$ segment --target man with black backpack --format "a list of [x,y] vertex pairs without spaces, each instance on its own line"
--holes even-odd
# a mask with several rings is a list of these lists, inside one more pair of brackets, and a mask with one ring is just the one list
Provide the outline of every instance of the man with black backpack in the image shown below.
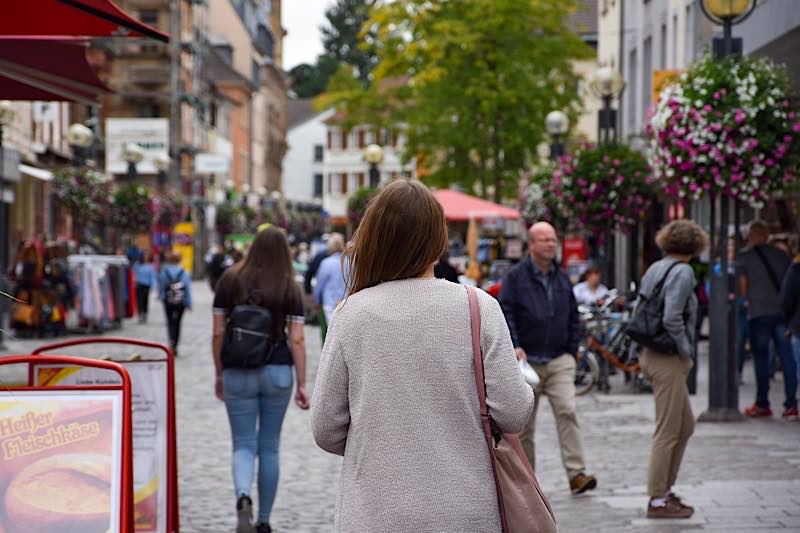
[[784,276],[791,263],[790,257],[778,248],[768,243],[769,232],[765,223],[756,220],[748,227],[748,248],[739,255],[737,262],[739,269],[740,292],[744,299],[747,309],[751,348],[753,355],[757,386],[756,402],[744,411],[747,416],[756,418],[772,416],[769,400],[770,377],[769,373],[770,341],[774,342],[777,354],[783,365],[785,396],[783,419],[796,420],[798,416],[796,393],[797,385],[797,377],[796,366],[786,334],[785,320],[779,301],[778,296]]
[[166,263],[159,275],[159,286],[160,298],[164,304],[165,313],[167,320],[170,343],[175,356],[179,355],[177,349],[179,341],[181,322],[184,311],[191,308],[191,278],[181,265],[182,256],[175,252],[168,252],[165,257]]

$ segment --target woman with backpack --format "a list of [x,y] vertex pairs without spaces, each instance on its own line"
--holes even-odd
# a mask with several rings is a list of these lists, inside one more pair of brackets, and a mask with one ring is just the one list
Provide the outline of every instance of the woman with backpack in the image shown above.
[[665,225],[657,234],[655,240],[666,256],[650,266],[641,281],[640,298],[629,329],[639,325],[638,318],[649,312],[654,319],[648,322],[657,325],[647,339],[637,339],[643,348],[640,360],[642,372],[652,384],[655,403],[656,429],[653,437],[647,487],[650,498],[647,511],[647,518],[689,518],[693,513],[693,508],[685,504],[672,491],[688,441],[693,432],[694,422],[686,380],[695,358],[695,342],[698,301],[694,292],[695,276],[689,262],[708,246],[708,237],[701,227],[689,220],[676,220]]
[[[245,258],[225,272],[217,284],[214,301],[213,336],[213,351],[216,374],[215,390],[217,397],[226,404],[233,442],[233,477],[236,497],[237,533],[270,533],[269,519],[276,494],[279,475],[279,444],[281,427],[292,392],[293,368],[297,383],[294,399],[298,408],[309,409],[309,398],[305,386],[304,315],[301,290],[295,282],[289,248],[284,232],[274,227],[268,227],[257,234]],[[251,488],[254,476],[256,456],[258,459],[258,522],[252,525],[252,509]]]
[[[500,531],[501,521],[493,471],[482,426],[473,354],[470,308],[466,287],[435,278],[434,266],[447,247],[447,229],[442,207],[426,187],[417,181],[396,180],[372,200],[345,254],[350,266],[346,271],[348,295],[334,313],[320,360],[312,408],[312,430],[317,445],[329,452],[344,456],[334,531]],[[486,398],[491,416],[501,432],[520,432],[533,410],[533,392],[520,373],[506,321],[497,301],[483,291],[475,290],[481,323],[476,336],[483,353]]]
[[171,347],[175,356],[179,355],[177,350],[180,336],[181,323],[184,311],[191,308],[192,303],[191,286],[191,279],[189,275],[181,266],[182,257],[180,253],[170,251],[165,254],[165,264],[159,275],[159,290],[160,298],[164,305],[168,328],[168,333]]

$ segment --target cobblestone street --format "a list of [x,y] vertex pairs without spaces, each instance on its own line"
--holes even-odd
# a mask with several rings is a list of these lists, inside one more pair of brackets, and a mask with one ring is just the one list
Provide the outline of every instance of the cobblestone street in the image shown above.
[[[621,393],[621,376],[613,376],[620,393],[582,397],[578,401],[589,468],[600,480],[596,491],[581,497],[570,496],[561,463],[551,410],[544,407],[538,423],[537,448],[540,481],[553,503],[562,532],[601,531],[670,532],[701,530],[733,531],[800,530],[800,424],[775,419],[729,424],[698,424],[685,456],[677,492],[697,509],[693,518],[682,521],[654,521],[645,519],[645,479],[654,417],[652,396]],[[206,282],[194,283],[194,310],[186,314],[176,367],[181,517],[182,533],[226,533],[234,530],[234,501],[230,469],[230,441],[225,409],[213,394],[213,368],[211,358],[211,293]],[[331,531],[337,490],[340,459],[320,451],[312,441],[308,414],[291,404],[284,424],[281,455],[281,481],[271,523],[277,532]],[[164,313],[153,299],[149,324],[141,325],[130,319],[116,335],[166,342]],[[320,348],[318,328],[306,327],[306,341],[309,357],[308,386],[313,385]],[[692,398],[696,416],[705,409],[708,367],[704,358],[700,364],[700,394]],[[748,405],[754,397],[752,367],[747,366],[739,406]],[[9,341],[6,353],[25,353],[43,341]],[[772,407],[781,406],[782,382],[772,383]],[[114,352],[104,347],[70,354],[95,355]]]

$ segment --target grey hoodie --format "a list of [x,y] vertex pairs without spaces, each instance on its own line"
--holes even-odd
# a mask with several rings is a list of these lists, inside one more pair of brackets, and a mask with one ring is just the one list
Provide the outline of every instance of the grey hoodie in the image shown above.
[[[678,265],[671,270],[664,284],[664,315],[662,321],[664,327],[674,341],[681,358],[694,358],[695,336],[695,330],[698,302],[694,292],[695,282],[694,272],[688,264]],[[642,278],[640,293],[650,294],[676,259],[667,257],[652,264]]]

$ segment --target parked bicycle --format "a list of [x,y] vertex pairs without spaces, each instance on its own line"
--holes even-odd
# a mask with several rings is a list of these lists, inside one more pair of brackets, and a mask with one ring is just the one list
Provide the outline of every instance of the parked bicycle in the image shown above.
[[638,360],[638,347],[625,333],[625,327],[630,318],[631,303],[627,302],[622,312],[611,311],[619,299],[618,290],[612,289],[601,304],[593,306],[579,305],[578,309],[587,333],[585,341],[579,346],[576,370],[576,394],[583,395],[591,391],[595,386],[602,392],[610,392],[609,376],[617,369],[624,374],[626,382],[634,392],[649,392],[649,385],[641,375]]

